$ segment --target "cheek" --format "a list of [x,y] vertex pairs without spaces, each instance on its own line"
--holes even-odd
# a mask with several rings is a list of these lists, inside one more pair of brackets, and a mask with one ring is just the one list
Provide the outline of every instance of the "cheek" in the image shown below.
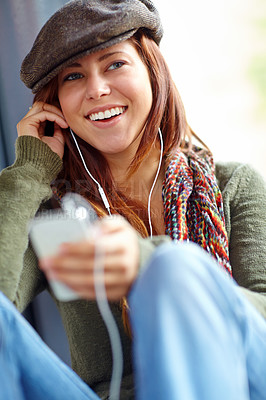
[[136,95],[138,96],[139,102],[139,107],[141,111],[142,114],[145,114],[146,118],[147,117],[151,109],[153,99],[151,86],[148,84],[142,84],[144,85],[140,86],[138,91]]
[[67,122],[71,121],[75,115],[76,114],[75,110],[77,102],[74,95],[69,93],[61,92],[59,91],[58,95],[59,101],[62,111],[63,114]]
[[131,100],[134,108],[138,111],[139,115],[147,114],[150,110],[152,103],[152,91],[149,79],[142,77],[142,79],[132,79],[130,85],[129,85],[127,80],[124,91],[125,95]]
[[59,102],[61,107],[62,112],[65,117],[65,119],[68,113],[68,100],[67,102],[66,97],[59,92],[58,95]]
[[143,108],[146,112],[148,111],[149,112],[151,107],[153,98],[151,85],[149,76],[146,70],[146,68],[143,72],[142,79],[139,80],[138,96],[139,96],[144,108]]
[[153,97],[151,85],[149,83],[149,85],[145,92],[145,99],[147,103],[147,107],[149,108],[149,112],[150,110],[152,105]]

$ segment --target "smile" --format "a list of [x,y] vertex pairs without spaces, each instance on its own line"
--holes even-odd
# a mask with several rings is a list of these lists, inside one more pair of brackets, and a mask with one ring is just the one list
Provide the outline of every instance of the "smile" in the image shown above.
[[100,120],[109,119],[115,116],[116,116],[120,115],[124,113],[126,109],[126,107],[117,107],[109,109],[108,109],[103,112],[89,114],[89,115],[86,117],[92,121],[96,121]]

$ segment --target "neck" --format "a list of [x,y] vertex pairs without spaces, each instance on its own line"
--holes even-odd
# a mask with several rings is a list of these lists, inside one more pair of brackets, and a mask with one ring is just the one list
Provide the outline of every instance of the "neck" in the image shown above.
[[116,190],[121,192],[129,199],[142,203],[145,208],[150,209],[149,215],[150,215],[152,223],[155,229],[156,234],[165,234],[165,227],[163,214],[164,210],[162,198],[162,188],[165,172],[164,160],[162,160],[159,173],[157,177],[156,182],[151,195],[151,203],[148,199],[158,170],[160,158],[161,150],[159,143],[153,146],[150,152],[142,162],[137,171],[128,178],[128,169],[132,160],[133,160],[134,154],[130,157],[126,156],[127,157],[106,157],[114,179],[116,187]]
[[[128,176],[129,167],[133,157],[129,159],[128,157],[122,161],[121,159],[116,163],[109,163],[110,168],[116,184],[117,189],[124,193],[124,194],[132,199],[146,203],[153,183],[155,178],[158,167],[160,156],[160,149],[157,145],[152,148],[150,152],[142,162],[138,169],[134,174],[129,177]],[[162,174],[160,174],[158,182],[161,181]],[[163,171],[163,168],[160,169]]]

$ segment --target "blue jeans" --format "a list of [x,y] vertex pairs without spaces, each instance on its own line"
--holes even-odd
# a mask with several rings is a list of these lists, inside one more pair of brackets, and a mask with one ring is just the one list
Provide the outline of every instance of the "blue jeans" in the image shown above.
[[7,400],[99,400],[99,398],[81,379],[78,375],[59,359],[56,355],[41,339],[30,325],[19,313],[10,301],[0,292],[0,400]]
[[[237,284],[222,271],[210,257],[196,245],[188,244],[177,245],[169,244],[159,247],[131,290],[129,299],[134,337],[134,346],[133,350],[136,380],[137,400],[248,400],[266,400],[266,322],[243,296]],[[36,333],[20,315],[9,301],[0,292],[0,399],[9,400],[47,400],[99,400],[98,396],[44,344]]]
[[159,247],[145,270],[136,282],[130,296],[130,303],[134,336],[134,355],[137,395],[137,400],[226,400],[266,400],[266,321],[244,297],[239,286],[227,274],[207,253],[194,244],[169,244]]

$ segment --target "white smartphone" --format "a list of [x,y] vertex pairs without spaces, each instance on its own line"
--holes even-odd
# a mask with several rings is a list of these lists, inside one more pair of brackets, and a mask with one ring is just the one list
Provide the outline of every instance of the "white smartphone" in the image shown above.
[[[63,204],[62,210],[50,210],[45,213],[41,214],[31,221],[29,225],[29,236],[38,258],[41,258],[56,255],[61,244],[65,242],[77,242],[88,238],[92,233],[93,223],[97,217],[96,214],[90,205],[82,197],[80,200],[80,196],[71,194],[67,196]],[[56,297],[62,301],[68,301],[75,300],[79,298],[78,294],[60,281],[50,280],[49,283]]]

